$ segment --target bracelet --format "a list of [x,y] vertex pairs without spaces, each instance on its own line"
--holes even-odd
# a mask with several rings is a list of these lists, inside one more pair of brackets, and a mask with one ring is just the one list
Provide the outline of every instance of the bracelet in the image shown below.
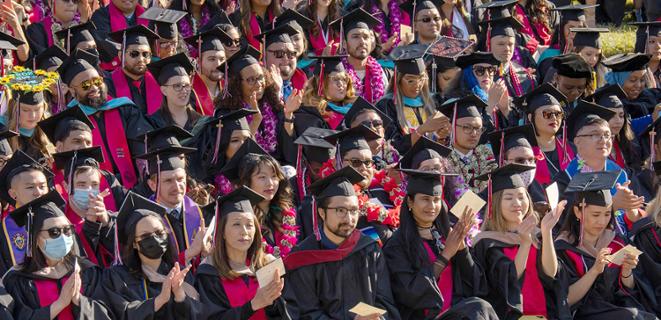
[[628,275],[630,276],[625,276],[622,274],[621,273],[621,278],[624,279],[630,278],[633,274],[633,272],[632,272]]
[[292,117],[290,119],[284,118],[283,122],[288,123],[294,123],[295,116],[294,118],[293,114]]

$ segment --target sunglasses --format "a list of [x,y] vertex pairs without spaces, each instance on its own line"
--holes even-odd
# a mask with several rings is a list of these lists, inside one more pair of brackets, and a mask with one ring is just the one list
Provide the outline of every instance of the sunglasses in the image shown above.
[[240,39],[233,39],[229,41],[225,41],[223,44],[228,47],[236,47],[240,45]]
[[296,57],[297,53],[293,51],[281,50],[267,50],[275,56],[275,58],[280,59],[286,56],[288,59],[292,59]]
[[364,165],[367,168],[369,168],[373,166],[374,165],[374,161],[372,159],[364,160],[353,158],[354,159],[350,159],[344,160],[348,162],[349,162],[351,167],[355,168],[359,168]]
[[542,114],[543,118],[549,120],[553,118],[554,119],[558,119],[562,120],[564,117],[564,113],[561,111],[542,111]]
[[368,127],[374,128],[378,128],[383,126],[383,121],[378,119],[376,119],[374,120],[369,121],[371,120],[362,121],[361,124]]
[[431,21],[437,22],[441,20],[441,17],[437,16],[433,16],[435,17],[427,17],[417,20],[424,23],[428,23],[433,22]]
[[134,50],[128,52],[129,56],[134,59],[136,59],[140,57],[141,56],[145,59],[151,59],[152,55],[151,52],[147,51],[142,52]]
[[102,77],[98,77],[90,79],[81,82],[80,87],[84,90],[86,91],[91,89],[92,86],[101,87],[104,83],[104,81]]
[[473,67],[473,70],[477,76],[484,76],[486,72],[488,72],[493,75],[494,74],[496,73],[497,69],[495,66],[483,67],[485,66],[477,66]]
[[43,231],[47,231],[50,238],[53,239],[57,239],[62,234],[66,235],[67,236],[71,236],[73,232],[73,225],[67,225],[69,226],[59,227],[53,227],[48,229],[40,230]]

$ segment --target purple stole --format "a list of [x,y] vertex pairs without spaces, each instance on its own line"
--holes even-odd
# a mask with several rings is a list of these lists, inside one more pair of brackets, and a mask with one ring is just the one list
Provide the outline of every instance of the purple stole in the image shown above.
[[[181,216],[183,220],[184,230],[183,229],[186,243],[185,247],[188,248],[193,241],[195,233],[199,228],[203,220],[202,212],[198,205],[193,200],[185,195],[183,203],[183,211]],[[165,225],[168,230],[170,238],[174,240],[177,250],[179,250],[179,244],[167,215],[162,218],[164,218]]]
[[11,216],[7,216],[7,217],[3,219],[2,228],[3,226],[3,234],[8,245],[13,265],[19,264],[23,262],[27,248],[28,243],[27,238],[27,234],[25,228],[17,225]]

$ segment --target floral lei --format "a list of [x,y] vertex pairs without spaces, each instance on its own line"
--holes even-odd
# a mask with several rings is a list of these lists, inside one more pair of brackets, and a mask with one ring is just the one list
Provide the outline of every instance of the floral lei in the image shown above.
[[[276,257],[284,257],[290,253],[292,249],[297,243],[298,239],[297,237],[299,228],[296,224],[296,212],[294,208],[290,208],[282,211],[282,236],[280,240],[279,245],[275,246],[270,245],[263,236],[262,240],[262,244],[265,252],[273,255]],[[282,210],[279,208],[275,207],[271,207],[270,210]],[[274,239],[276,238],[274,233]]]
[[[388,3],[389,13],[390,25],[390,31],[386,30],[384,22],[385,18],[378,18],[379,15],[385,16],[385,12],[380,9],[377,4],[373,5],[370,12],[371,14],[379,19],[379,23],[375,26],[375,30],[379,35],[381,43],[386,43],[390,37],[395,33],[399,32],[402,18],[401,10],[399,7],[399,0],[390,0]],[[399,41],[399,35],[395,42],[395,46]]]
[[57,82],[59,75],[57,72],[48,72],[41,69],[33,70],[20,66],[14,66],[8,74],[0,78],[0,85],[7,86],[13,91],[30,92],[40,92],[49,90],[50,86]]
[[226,195],[233,191],[235,189],[234,188],[231,182],[222,174],[217,174],[214,179],[216,190],[218,190],[220,195]]
[[[199,28],[207,24],[211,18],[210,10],[208,6],[203,6],[199,23],[193,17],[183,19],[179,22],[178,26],[180,34],[185,38],[192,36],[198,33]],[[198,54],[198,48],[187,43],[186,45],[190,54],[194,58],[196,58]],[[182,1],[188,1],[184,0]]]
[[257,132],[255,138],[256,142],[269,153],[275,152],[277,143],[276,131],[277,123],[277,117],[272,106],[268,102],[264,102],[261,109],[263,116],[261,128]]
[[347,73],[351,76],[356,93],[357,96],[361,96],[371,103],[374,103],[383,97],[385,88],[384,89],[383,77],[381,76],[381,72],[376,72],[381,70],[381,66],[375,58],[369,56],[367,57],[366,72],[366,78],[369,74],[370,79],[365,79],[365,83],[369,84],[372,92],[372,97],[366,97],[365,95],[363,81],[358,76],[353,66],[345,59],[342,60]]

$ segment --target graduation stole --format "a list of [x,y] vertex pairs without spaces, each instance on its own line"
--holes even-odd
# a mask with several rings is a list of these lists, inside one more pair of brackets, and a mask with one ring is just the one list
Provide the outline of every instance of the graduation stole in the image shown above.
[[[234,279],[226,279],[220,278],[220,281],[226,294],[231,307],[236,308],[240,307],[247,303],[255,297],[259,285],[255,277],[250,276],[247,282],[247,284],[242,275]],[[260,309],[253,314],[248,320],[268,320],[264,309]]]
[[[128,189],[132,188],[137,182],[137,175],[132,161],[124,127],[118,108],[111,109],[103,111],[106,134],[107,141],[104,141],[100,132],[99,127],[94,115],[89,115],[88,118],[92,123],[94,127],[92,131],[93,137],[93,144],[102,147],[102,151],[105,161],[100,164],[100,169],[110,172],[115,172],[110,158],[117,166],[121,179],[122,185]],[[109,134],[108,130],[112,130],[113,134]]]
[[6,216],[3,220],[2,224],[4,237],[6,242],[9,246],[10,257],[13,265],[19,264],[23,262],[27,248],[28,243],[27,238],[27,234],[24,227],[18,226],[15,222],[10,216]]
[[[204,220],[201,209],[199,207],[194,201],[185,195],[183,203],[183,211],[180,216],[183,220],[183,229],[185,244],[185,248],[189,248],[194,238],[195,233],[202,224]],[[173,240],[178,252],[180,247],[167,214],[163,218],[170,238]]]
[[[535,178],[540,184],[545,185],[550,185],[553,181],[552,177],[550,176],[550,172],[545,154],[541,150],[538,146],[534,146],[533,151],[537,160],[537,168]],[[573,150],[569,147],[565,148],[559,139],[556,138],[556,152],[559,158],[559,164],[560,166],[559,171],[564,171],[567,167],[571,159],[575,157]],[[567,158],[564,156],[567,155]]]
[[616,139],[613,144],[613,149],[615,153],[615,157],[614,159],[612,155],[609,155],[609,158],[622,168],[625,168],[626,166],[625,160],[623,156],[622,152],[619,146],[618,140]]
[[293,88],[298,90],[302,90],[304,89],[308,79],[306,75],[302,70],[297,68],[296,70],[295,68],[295,72],[291,79],[291,84]]
[[[52,279],[46,279],[32,280],[36,289],[40,307],[44,308],[48,307],[58,299],[61,288],[70,276],[66,276],[58,280]],[[55,317],[59,320],[75,320],[73,313],[71,304],[69,304]],[[83,293],[83,286],[81,286],[80,292]]]
[[[538,250],[535,246],[531,246],[526,264],[524,277],[521,289],[522,309],[524,315],[542,315],[548,318],[548,312],[546,306],[546,301],[543,286],[539,278],[537,264],[537,256]],[[516,246],[503,247],[502,251],[513,263],[514,261],[520,246],[514,245]],[[542,298],[532,298],[539,296],[539,293],[542,293]]]
[[[339,44],[340,40],[339,34],[334,33],[330,27],[325,31],[323,27],[321,22],[317,21],[317,23],[319,30],[317,37],[313,34],[312,30],[308,33],[308,37],[311,47],[313,48],[316,55],[321,55],[328,44],[332,39],[335,43]],[[334,50],[330,54],[335,54]],[[331,39],[331,34],[333,36]]]
[[285,267],[290,272],[296,269],[307,266],[312,265],[343,260],[350,254],[352,253],[361,236],[361,232],[358,230],[354,230],[352,234],[336,249],[303,250],[290,253],[284,260]]
[[52,27],[53,25],[52,17],[46,17],[46,18],[42,20],[44,30],[46,35],[48,47],[52,47],[54,43]]
[[[145,84],[145,92],[140,92],[145,98],[147,106],[147,115],[150,115],[156,112],[160,107],[163,99],[159,85],[151,73],[152,72],[146,71],[143,77],[143,80]],[[121,68],[117,68],[111,73],[111,77],[116,89],[116,97],[133,97],[127,81],[126,76]]]
[[[453,289],[453,280],[452,265],[450,261],[442,272],[437,280],[437,284],[441,292],[443,299],[442,313],[449,309],[452,305]],[[430,246],[427,242],[423,240],[422,242],[425,249],[427,253],[429,262],[433,265],[437,258],[436,254],[435,254]]]
[[338,128],[344,119],[344,115],[338,112],[334,111],[330,111],[326,112],[323,117],[326,122],[327,122],[330,128],[330,129],[335,130]]
[[[250,30],[247,30],[247,34],[245,35],[247,39],[249,44],[258,49],[264,54],[265,48],[261,48],[263,44],[254,36],[261,34],[261,27],[257,19],[256,15],[252,12],[250,19]],[[267,20],[266,22],[270,23],[273,19],[271,11],[266,13]]]
[[192,87],[195,94],[196,100],[196,111],[205,116],[213,116],[215,107],[213,101],[211,94],[208,88],[199,74],[195,74],[193,77]]
[[[111,32],[114,32],[126,29],[128,27],[126,18],[122,12],[111,2],[108,6],[109,17]],[[147,27],[150,21],[137,17],[140,17],[145,10],[142,6],[136,5],[133,15],[136,17],[136,22],[141,25]]]

